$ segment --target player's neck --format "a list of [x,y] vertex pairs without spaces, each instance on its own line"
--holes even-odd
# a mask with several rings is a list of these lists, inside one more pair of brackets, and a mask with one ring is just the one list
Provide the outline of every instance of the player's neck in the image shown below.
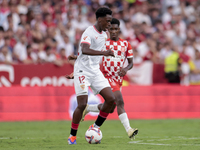
[[101,34],[102,30],[97,23],[93,26],[97,29],[95,30],[98,30]]
[[109,38],[113,41],[118,41],[119,39],[119,37],[115,38]]

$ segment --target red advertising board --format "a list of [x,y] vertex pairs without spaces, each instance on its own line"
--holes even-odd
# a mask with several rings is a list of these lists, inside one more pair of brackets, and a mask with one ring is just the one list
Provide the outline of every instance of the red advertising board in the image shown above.
[[[45,87],[28,87],[12,86],[14,87],[2,88],[0,90],[0,121],[22,121],[45,120],[71,120],[71,116],[73,111],[76,107],[76,98],[73,87],[55,87],[51,86]],[[123,87],[122,92],[125,104],[125,109],[130,119],[156,119],[179,118],[200,118],[200,97],[199,86],[190,86],[188,87],[176,85],[155,85],[153,86],[131,86]],[[103,101],[100,96],[95,96],[89,91],[89,102],[95,103],[99,103]],[[114,113],[109,115],[108,119],[118,119],[116,109]],[[95,119],[97,114],[90,114],[86,116],[86,120]]]
[[[73,66],[69,64],[67,64],[61,67],[59,67],[53,64],[41,64],[33,65],[35,64],[27,65],[22,64],[10,65],[0,64],[0,87],[9,87],[13,86],[18,85],[25,87],[30,86],[32,87],[37,86],[72,86],[73,84],[73,80],[69,80],[64,77],[64,75],[69,74],[73,71]],[[126,77],[126,80],[128,76],[128,78],[138,84],[143,85],[150,85],[153,83],[166,83],[166,79],[164,77],[164,66],[160,64],[154,64],[145,62],[143,65],[134,67],[131,71],[129,71]],[[150,65],[151,67],[148,66]]]
[[52,64],[28,65],[10,65],[0,64],[0,87],[9,87],[15,85],[20,85],[24,87],[27,86],[63,86],[61,85],[69,86],[73,85],[73,81],[65,78],[64,75],[69,74],[73,71],[73,66],[69,64],[64,65],[61,67]]

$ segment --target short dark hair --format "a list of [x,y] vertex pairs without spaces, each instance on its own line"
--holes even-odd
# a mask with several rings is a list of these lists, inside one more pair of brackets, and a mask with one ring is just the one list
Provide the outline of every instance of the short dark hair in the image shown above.
[[119,27],[120,25],[120,21],[118,19],[114,18],[112,18],[111,24],[118,24]]
[[96,19],[98,19],[100,17],[105,17],[108,13],[108,15],[112,15],[112,11],[107,7],[103,6],[101,7],[97,10],[95,14],[96,14]]
[[29,43],[26,48],[28,49],[32,47],[31,46]]
[[48,45],[45,49],[45,51],[51,50],[51,47],[49,46]]

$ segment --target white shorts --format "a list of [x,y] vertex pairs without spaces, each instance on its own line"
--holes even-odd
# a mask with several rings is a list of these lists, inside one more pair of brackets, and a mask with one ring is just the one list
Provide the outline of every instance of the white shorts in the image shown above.
[[99,73],[95,76],[92,77],[82,74],[74,76],[74,83],[75,91],[77,96],[84,95],[88,95],[88,87],[91,87],[92,90],[95,95],[97,94],[103,89],[107,87],[110,87],[110,85],[108,81],[103,75],[101,72]]

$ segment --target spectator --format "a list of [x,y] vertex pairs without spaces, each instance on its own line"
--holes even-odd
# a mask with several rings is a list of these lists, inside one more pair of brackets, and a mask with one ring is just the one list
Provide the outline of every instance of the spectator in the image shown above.
[[170,83],[180,83],[180,74],[179,70],[180,70],[179,54],[173,49],[165,58],[165,67],[164,69],[165,73],[165,77],[168,81]]
[[167,24],[171,22],[173,13],[173,6],[168,6],[167,10],[162,16],[162,20],[163,24]]
[[29,8],[31,9],[29,10],[32,10],[34,14],[41,14],[42,12],[41,7],[39,1],[40,0],[31,0],[31,3]]
[[40,27],[38,22],[37,21],[34,25],[33,29],[32,27],[30,34],[31,33],[32,38],[33,42],[37,42],[41,41],[44,37],[43,33],[40,31]]
[[11,41],[9,37],[5,37],[4,40],[5,38],[5,44],[3,45],[7,47],[10,54],[14,53],[13,52],[13,48],[11,44]]
[[12,4],[11,6],[10,4],[10,12],[6,19],[3,23],[4,30],[7,31],[9,29],[13,29],[11,30],[16,31],[18,29],[18,25],[20,21],[20,18],[17,10],[17,6]]
[[2,30],[0,30],[0,48],[4,46],[5,42],[4,37],[4,31]]
[[55,15],[53,22],[58,25],[60,23],[62,23],[62,15],[61,11],[57,11],[56,10]]
[[42,34],[43,32],[43,35],[46,31],[46,27],[44,23],[42,18],[42,14],[41,14],[37,12],[35,14],[34,12],[34,16],[33,14],[34,18],[31,22],[31,27],[34,28],[35,24],[38,23],[39,28]]
[[74,43],[75,39],[75,31],[73,27],[72,26],[71,22],[68,22],[66,26],[66,30],[65,31],[66,35],[68,35],[70,40],[70,42]]
[[143,62],[143,58],[140,56],[139,55],[137,51],[138,50],[133,50],[133,63],[134,65],[141,64]]
[[136,23],[140,24],[144,22],[146,22],[147,25],[151,26],[152,25],[150,16],[148,14],[148,7],[146,3],[145,3],[141,5],[140,5],[137,7],[138,11],[132,18],[132,21]]
[[172,47],[170,43],[168,42],[167,43],[166,42],[162,48],[161,50],[160,48],[160,57],[159,55],[161,62],[165,63],[164,62],[166,57],[167,57],[173,53]]
[[181,84],[184,85],[189,85],[189,75],[191,72],[195,72],[196,69],[194,64],[192,60],[189,55],[188,56],[186,52],[187,48],[187,46],[185,43],[182,47],[180,54],[179,52],[179,56],[180,60],[179,61],[181,65],[180,69],[181,73]]
[[10,8],[8,4],[8,0],[2,0],[0,4],[1,10],[0,8],[0,13],[4,16],[6,17],[10,12]]
[[63,47],[65,50],[65,56],[68,57],[69,55],[73,55],[74,53],[74,48],[73,44],[69,41],[69,37],[67,35],[63,35],[64,42],[63,45],[59,45],[58,50],[61,50]]
[[22,63],[27,57],[26,47],[27,43],[26,44],[27,40],[27,39],[25,35],[23,35],[20,37],[20,41],[18,42],[17,43],[14,47],[13,51],[13,55],[14,61],[16,61]]
[[14,26],[13,23],[13,19],[11,18],[13,18],[12,14],[9,14],[9,16],[8,14],[6,19],[2,24],[3,28],[6,32],[9,28],[10,29],[14,31],[18,30],[16,29],[18,28]]
[[61,66],[65,64],[70,64],[74,65],[75,62],[72,60],[69,61],[66,56],[66,52],[64,51],[67,51],[63,48],[61,48],[58,55],[57,54],[57,58],[55,62],[56,65]]
[[46,27],[47,28],[52,27],[56,27],[56,24],[53,22],[51,14],[48,13],[43,16],[45,16],[44,19],[44,23]]
[[196,68],[190,75],[190,84],[195,85],[200,85],[200,51],[196,50],[195,52],[195,56],[196,56],[194,61],[195,67]]
[[22,62],[25,64],[30,64],[37,63],[38,58],[36,57],[38,57],[36,53],[32,51],[34,50],[32,49],[31,45],[27,45],[26,49],[27,53],[27,58]]
[[25,27],[27,23],[27,18],[25,14],[21,14],[19,15],[20,17],[20,23],[17,25],[25,29]]
[[159,10],[155,8],[154,8],[150,10],[151,14],[150,16],[151,18],[152,25],[156,25],[155,24],[156,21],[161,19],[159,14]]
[[72,23],[73,28],[76,30],[77,28],[83,31],[91,24],[86,20],[88,18],[86,18],[81,14],[79,14],[77,18],[78,19],[73,19],[71,23]]
[[0,55],[0,63],[11,64],[12,64],[12,54],[11,54],[6,46],[4,46],[1,48]]
[[[6,37],[10,39],[10,45],[12,48],[13,49],[15,45],[17,42],[14,36],[13,37],[14,33],[10,28],[9,31],[8,29],[5,33],[5,36],[3,37]],[[14,51],[12,51],[12,52],[13,52]]]
[[18,6],[17,7],[19,14],[27,14],[28,12],[27,4],[26,0],[20,0],[20,2]]
[[187,46],[186,47],[185,52],[193,61],[195,58],[195,50],[193,46],[191,41],[188,39],[187,39],[183,45]]
[[171,32],[175,32],[171,34],[173,35],[171,36],[173,43],[175,46],[179,46],[183,45],[183,44],[185,40],[185,39],[182,35],[181,37],[181,32],[179,26],[173,25],[173,31]]
[[40,63],[54,63],[56,60],[56,56],[55,56],[51,47],[47,46],[45,49],[45,51],[40,51],[38,54],[39,59]]

